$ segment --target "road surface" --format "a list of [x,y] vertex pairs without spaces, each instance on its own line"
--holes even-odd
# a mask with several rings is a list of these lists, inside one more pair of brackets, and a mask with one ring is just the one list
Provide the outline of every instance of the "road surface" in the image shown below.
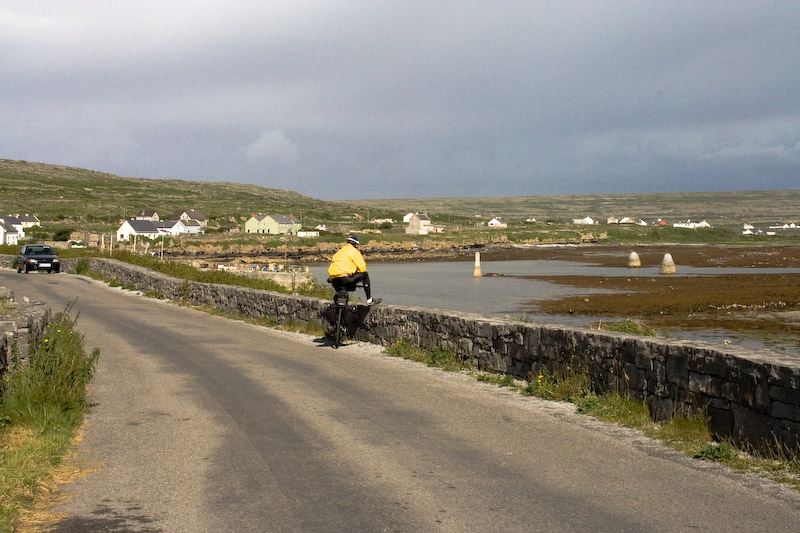
[[65,274],[22,274],[0,269],[0,284],[60,311],[72,300],[88,348],[100,347],[98,371],[90,389],[93,404],[79,449],[80,461],[97,469],[62,489],[70,499],[53,510],[63,514],[55,531],[162,531],[167,532],[284,531],[797,531],[800,520],[800,497],[791,489],[683,456],[635,433],[574,414],[569,406],[524,397],[468,378],[382,355],[380,348],[353,344],[334,351],[321,339],[244,324],[104,285],[84,277]]

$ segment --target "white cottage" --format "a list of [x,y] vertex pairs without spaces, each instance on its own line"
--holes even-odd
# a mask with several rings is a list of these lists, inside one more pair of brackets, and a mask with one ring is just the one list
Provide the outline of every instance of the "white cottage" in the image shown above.
[[3,219],[0,219],[0,244],[14,245],[18,245],[19,234],[17,230],[11,225],[6,223]]
[[138,220],[132,219],[124,221],[116,233],[116,237],[118,241],[128,241],[133,236],[138,236],[153,239],[157,238],[161,233],[155,223],[149,220]]
[[432,222],[427,215],[415,213],[409,220],[408,225],[405,230],[406,234],[426,235],[430,232],[433,231]]

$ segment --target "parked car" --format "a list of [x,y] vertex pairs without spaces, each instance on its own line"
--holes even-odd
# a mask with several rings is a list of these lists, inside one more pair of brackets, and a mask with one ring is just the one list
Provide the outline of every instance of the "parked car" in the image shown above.
[[17,273],[41,270],[45,270],[49,273],[58,273],[60,270],[60,262],[58,254],[48,245],[40,244],[27,244],[22,246],[17,257]]

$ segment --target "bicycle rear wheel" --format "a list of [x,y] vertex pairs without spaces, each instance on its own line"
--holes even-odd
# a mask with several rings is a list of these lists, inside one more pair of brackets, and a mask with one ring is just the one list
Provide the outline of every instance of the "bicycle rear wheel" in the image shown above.
[[343,321],[344,307],[337,307],[335,326],[334,331],[334,347],[338,349],[340,345],[344,335],[344,325]]

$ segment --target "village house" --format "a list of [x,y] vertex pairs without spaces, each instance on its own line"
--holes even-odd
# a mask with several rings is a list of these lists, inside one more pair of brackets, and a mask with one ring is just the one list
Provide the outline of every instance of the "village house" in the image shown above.
[[493,217],[487,224],[488,227],[497,229],[506,228],[507,228],[507,224],[502,218],[498,217]]
[[206,227],[208,222],[208,218],[205,214],[200,211],[196,210],[178,210],[169,218],[172,220],[180,220],[184,221],[195,220],[199,223],[201,227]]
[[116,241],[129,241],[132,236],[137,236],[155,240],[161,233],[155,223],[150,220],[141,220],[131,219],[123,222],[122,224],[116,233]]
[[697,228],[708,228],[712,227],[708,222],[704,220],[700,222],[693,222],[689,220],[685,222],[678,222],[673,224],[673,227],[678,228],[696,229]]
[[19,241],[19,233],[15,227],[5,222],[4,219],[0,218],[0,244],[17,245]]
[[415,213],[408,219],[408,225],[405,230],[405,234],[426,235],[429,233],[434,232],[434,228],[431,220],[427,215]]
[[159,230],[162,235],[166,235],[175,236],[183,234],[203,234],[204,230],[197,220],[191,219],[193,220],[171,220],[155,222],[155,225]]
[[781,224],[774,224],[769,226],[769,229],[781,229],[785,230],[790,229],[797,229],[798,225],[794,223],[785,223]]
[[627,216],[620,219],[612,215],[607,220],[607,224],[637,225],[644,226],[648,226],[647,222],[641,219],[631,217]]
[[578,225],[592,225],[597,223],[595,220],[588,216],[587,217],[580,219],[573,219],[573,224]]
[[151,210],[143,209],[136,214],[134,218],[137,220],[148,220],[156,222],[160,220],[158,215],[155,210]]
[[275,234],[283,234],[296,235],[301,229],[301,222],[293,214],[287,215],[266,215],[259,213],[251,216],[245,223],[244,227],[246,233]]
[[186,229],[185,222],[181,220],[166,220],[164,221],[154,221],[154,224],[161,234],[164,235],[176,236],[181,234],[186,233]]
[[252,215],[244,224],[244,229],[245,233],[262,233],[260,226],[262,222],[267,216],[260,213]]
[[23,214],[17,215],[22,225],[23,230],[36,226],[40,226],[40,221],[36,215]]
[[17,232],[17,239],[24,239],[25,235],[24,226],[21,220],[18,216],[8,215],[0,217],[0,219],[7,227],[12,228]]

